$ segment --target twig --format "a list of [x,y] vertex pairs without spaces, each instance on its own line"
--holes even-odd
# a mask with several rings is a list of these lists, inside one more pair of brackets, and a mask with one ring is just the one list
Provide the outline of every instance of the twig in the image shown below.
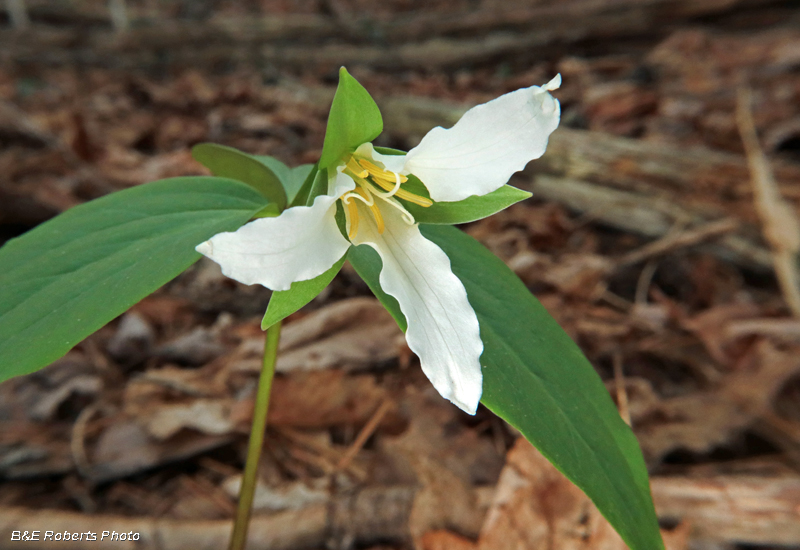
[[740,224],[734,219],[726,219],[714,221],[686,230],[668,234],[662,238],[647,244],[620,257],[617,261],[618,267],[624,267],[682,248],[692,246],[713,238],[735,231]]
[[340,471],[346,468],[354,458],[377,428],[385,415],[391,409],[391,404],[388,399],[383,401],[371,418],[358,434],[355,440],[348,449],[337,464],[336,469]]
[[800,340],[800,320],[796,320],[783,318],[762,318],[760,319],[750,319],[738,321],[733,321],[727,324],[725,328],[725,336],[732,338],[738,338],[744,336],[757,335],[781,338],[797,341]]
[[800,222],[793,208],[782,198],[768,162],[759,144],[751,110],[751,93],[749,89],[743,88],[738,91],[737,102],[737,122],[749,164],[754,192],[755,207],[761,221],[763,234],[772,251],[774,269],[786,303],[795,317],[800,317],[800,274],[797,267],[798,255],[800,251]]
[[77,471],[85,478],[90,478],[92,471],[85,449],[85,437],[86,427],[89,421],[97,411],[97,407],[92,404],[84,408],[77,417],[73,426],[70,443],[70,448],[73,460]]
[[651,260],[644,266],[637,282],[635,297],[635,303],[640,304],[647,303],[648,293],[653,277],[658,267],[658,262]]

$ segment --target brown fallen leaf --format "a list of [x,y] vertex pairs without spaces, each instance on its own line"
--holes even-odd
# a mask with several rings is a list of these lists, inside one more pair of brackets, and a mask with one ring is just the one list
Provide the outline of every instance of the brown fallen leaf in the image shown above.
[[[490,550],[513,550],[541,548],[557,548],[561,550],[627,550],[626,545],[585,494],[568,480],[524,438],[519,438],[508,454],[506,466],[501,475],[494,499],[480,533],[476,548]],[[686,549],[686,541],[672,536],[670,550]]]
[[422,536],[419,542],[419,550],[474,550],[476,547],[476,543],[466,538],[446,530],[434,530],[426,533]]

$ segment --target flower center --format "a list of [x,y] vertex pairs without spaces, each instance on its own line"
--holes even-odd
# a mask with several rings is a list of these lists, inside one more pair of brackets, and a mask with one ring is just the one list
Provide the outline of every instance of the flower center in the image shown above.
[[378,231],[381,235],[385,228],[383,217],[379,208],[375,201],[375,197],[382,199],[384,204],[390,205],[401,212],[403,220],[410,225],[416,223],[412,215],[398,202],[393,197],[399,198],[423,207],[428,207],[434,204],[431,200],[402,188],[402,184],[408,181],[407,177],[381,167],[363,156],[354,154],[346,160],[344,173],[351,177],[356,184],[356,188],[352,191],[344,194],[341,199],[345,207],[348,237],[352,240],[357,234],[359,222],[359,215],[355,200],[360,200],[368,207],[375,220]]

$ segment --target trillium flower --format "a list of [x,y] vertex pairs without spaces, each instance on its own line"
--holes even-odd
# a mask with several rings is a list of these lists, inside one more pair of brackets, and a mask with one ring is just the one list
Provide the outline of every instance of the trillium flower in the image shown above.
[[[323,167],[328,151],[328,135],[319,168],[327,178],[327,191],[315,197],[308,206],[292,206],[275,217],[256,219],[234,232],[222,233],[197,246],[196,250],[219,264],[225,275],[245,284],[260,284],[275,291],[289,290],[292,283],[314,279],[332,268],[353,245],[368,245],[378,252],[383,264],[379,279],[382,290],[396,299],[407,321],[406,339],[410,349],[419,357],[421,367],[440,394],[468,413],[475,414],[482,392],[481,356],[483,349],[478,320],[461,281],[451,270],[450,260],[443,250],[423,236],[411,210],[487,196],[504,186],[512,174],[544,153],[549,136],[559,124],[560,104],[548,93],[560,86],[560,75],[545,85],[520,89],[468,110],[451,129],[434,128],[408,154],[382,154],[370,142],[356,143]],[[340,113],[342,120],[358,135],[360,113]],[[337,221],[337,209],[344,218],[344,232]],[[424,185],[424,191],[413,185],[417,180]]]

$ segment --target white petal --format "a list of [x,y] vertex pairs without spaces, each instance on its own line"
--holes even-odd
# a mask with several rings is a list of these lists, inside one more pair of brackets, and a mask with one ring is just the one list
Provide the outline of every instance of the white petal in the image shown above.
[[350,244],[341,234],[335,220],[335,202],[341,194],[355,187],[353,180],[340,173],[329,182],[330,194],[318,196],[311,207],[289,207],[277,217],[256,219],[233,232],[220,233],[196,247],[197,251],[221,265],[223,274],[245,284],[260,284],[273,290],[288,290],[292,282],[311,279],[323,273],[344,255]]
[[449,258],[437,245],[423,237],[416,225],[408,225],[402,219],[401,213],[393,208],[379,204],[385,223],[384,233],[380,235],[368,210],[359,204],[360,226],[353,244],[368,244],[378,252],[384,264],[379,278],[383,290],[397,299],[408,323],[406,338],[409,347],[419,357],[423,371],[440,394],[468,413],[475,414],[482,392],[482,376],[480,358],[483,349],[477,317],[467,298],[466,290],[460,280],[452,272]]
[[557,127],[560,116],[560,104],[547,92],[559,87],[560,74],[543,87],[534,86],[509,93],[471,109],[450,129],[438,127],[431,130],[407,156],[403,174],[414,174],[424,183],[434,201],[460,201],[472,195],[485,195],[505,184],[513,173],[524,168],[526,164],[544,153],[549,136]]

